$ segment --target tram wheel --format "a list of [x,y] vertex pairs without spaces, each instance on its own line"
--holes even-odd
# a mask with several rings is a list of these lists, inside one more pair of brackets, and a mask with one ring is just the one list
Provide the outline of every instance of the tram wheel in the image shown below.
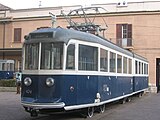
[[89,118],[93,117],[94,111],[94,107],[90,107],[88,108],[87,109],[87,115]]
[[138,94],[138,96],[140,99],[143,95],[143,92],[142,92]]
[[121,104],[125,104],[126,102],[126,98],[124,98],[121,100],[120,101]]
[[99,111],[100,113],[104,113],[105,111],[105,104],[104,104],[100,106],[99,107]]
[[127,100],[127,102],[131,102],[131,97],[128,97]]

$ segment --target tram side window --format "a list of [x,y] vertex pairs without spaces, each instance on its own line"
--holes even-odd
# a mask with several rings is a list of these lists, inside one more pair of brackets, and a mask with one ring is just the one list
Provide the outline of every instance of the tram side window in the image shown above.
[[135,61],[135,73],[138,74],[138,61]]
[[0,63],[0,71],[2,71],[2,63]]
[[6,66],[6,70],[9,71],[10,69],[10,63],[7,63]]
[[2,70],[5,71],[6,71],[6,63],[2,63]]
[[67,54],[66,65],[66,69],[75,69],[75,45],[71,44],[70,44],[67,49]]
[[132,74],[132,59],[129,59],[128,63],[129,61],[128,65],[129,65],[128,69],[129,67],[128,73],[131,74]]
[[123,60],[123,73],[126,73],[127,75],[127,57],[124,57]]
[[143,73],[142,72],[141,69],[142,71],[141,62],[139,62],[139,63],[139,74]]
[[100,71],[104,71],[107,72],[108,70],[108,51],[103,49],[100,49]]
[[78,61],[79,61],[78,65],[79,63],[79,68],[77,69],[81,70],[96,71],[98,70],[98,49],[99,48],[90,46],[84,45],[79,45],[79,56]]
[[142,74],[144,74],[144,63],[142,63]]
[[110,72],[116,72],[116,54],[112,52],[110,52]]
[[2,63],[2,70],[5,71],[9,71],[10,69],[9,63]]
[[144,63],[144,74],[148,74],[148,65]]
[[146,66],[146,74],[148,74],[148,63]]
[[10,63],[10,70],[13,71],[14,71],[14,64],[12,63]]
[[122,73],[122,56],[121,55],[117,55],[117,73]]

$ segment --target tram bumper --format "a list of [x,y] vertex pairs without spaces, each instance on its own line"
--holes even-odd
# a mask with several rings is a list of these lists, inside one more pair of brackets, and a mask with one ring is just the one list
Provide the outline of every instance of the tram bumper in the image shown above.
[[32,103],[24,102],[22,101],[21,103],[24,108],[27,108],[35,110],[46,109],[51,109],[64,108],[65,104],[64,102],[56,103]]

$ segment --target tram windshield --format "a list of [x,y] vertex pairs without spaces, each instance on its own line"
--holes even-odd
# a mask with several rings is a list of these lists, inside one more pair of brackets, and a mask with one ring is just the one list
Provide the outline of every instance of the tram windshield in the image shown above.
[[44,69],[49,69],[47,70],[52,69],[62,69],[63,57],[63,43],[42,43],[41,52],[41,67],[39,68]]
[[[36,70],[40,68],[41,69],[45,70],[58,69],[62,69],[63,57],[63,43],[41,43],[41,49],[40,49],[39,49],[40,44],[38,43],[33,43],[35,44],[31,43],[33,44],[26,44],[25,47],[25,69],[28,70]],[[39,63],[40,61],[40,66],[39,67]],[[40,51],[38,50],[42,50]],[[40,52],[40,54],[38,53]],[[40,60],[38,59],[40,58]],[[40,57],[41,56],[41,59]]]
[[26,44],[25,47],[25,69],[31,69],[29,70],[34,69],[32,70],[38,69],[38,67],[39,61],[38,63],[39,59],[38,61],[39,57],[38,58],[39,54],[39,44],[37,43],[35,44]]

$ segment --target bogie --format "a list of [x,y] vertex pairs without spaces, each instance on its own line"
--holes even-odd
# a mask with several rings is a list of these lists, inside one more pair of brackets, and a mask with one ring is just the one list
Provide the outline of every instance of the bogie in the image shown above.
[[88,107],[87,110],[87,115],[89,118],[93,117],[94,113],[94,107]]
[[104,113],[105,111],[105,104],[99,106],[99,111],[100,113]]

